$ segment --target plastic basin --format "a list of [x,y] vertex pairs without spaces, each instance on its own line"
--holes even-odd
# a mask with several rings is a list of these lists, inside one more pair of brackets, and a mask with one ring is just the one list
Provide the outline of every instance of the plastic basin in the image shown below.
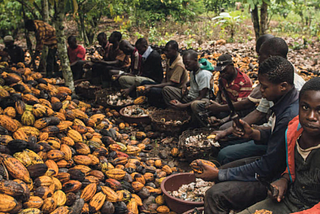
[[173,197],[173,196],[169,195],[168,191],[175,191],[179,189],[183,184],[188,184],[192,182],[195,182],[196,179],[194,174],[192,173],[180,173],[178,174],[174,174],[168,177],[162,181],[161,186],[162,192],[164,193],[164,197],[167,204],[170,209],[177,213],[183,213],[196,207],[202,207],[204,206],[204,202],[195,202],[187,201]]
[[[148,124],[152,121],[151,120],[149,116],[150,115],[144,116],[128,116],[124,114],[124,111],[126,107],[125,107],[121,109],[120,110],[119,112],[122,117],[126,122],[131,123],[141,123]],[[132,106],[128,106],[131,107],[136,106],[134,105]]]

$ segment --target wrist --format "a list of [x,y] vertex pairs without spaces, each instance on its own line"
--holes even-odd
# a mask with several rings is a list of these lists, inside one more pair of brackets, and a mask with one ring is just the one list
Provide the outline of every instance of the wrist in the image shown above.
[[251,139],[259,141],[260,139],[260,134],[259,130],[253,129],[252,128],[252,132],[249,134],[249,138],[251,138]]
[[283,175],[280,179],[284,180],[288,183],[290,181],[289,178],[288,178],[284,176]]

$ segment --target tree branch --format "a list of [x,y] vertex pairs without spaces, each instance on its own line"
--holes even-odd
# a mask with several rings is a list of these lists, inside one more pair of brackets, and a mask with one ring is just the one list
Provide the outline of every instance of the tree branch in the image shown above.
[[78,4],[79,7],[87,3],[88,1],[89,0],[85,0],[79,3]]
[[37,5],[35,1],[33,3],[34,6],[43,17],[43,12],[41,8]]
[[31,14],[32,14],[34,19],[39,19],[39,18],[34,11],[34,10],[30,5],[25,2],[27,1],[21,0],[16,0],[26,8],[28,9]]

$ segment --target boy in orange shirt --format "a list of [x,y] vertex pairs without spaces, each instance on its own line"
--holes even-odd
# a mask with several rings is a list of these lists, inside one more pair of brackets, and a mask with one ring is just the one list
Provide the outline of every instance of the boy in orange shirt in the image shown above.
[[253,213],[257,210],[266,209],[278,214],[287,214],[291,213],[308,214],[320,214],[320,139],[320,78],[317,77],[308,81],[302,88],[299,95],[299,115],[292,120],[289,124],[286,133],[287,168],[282,177],[271,184],[277,191],[272,191],[274,192],[272,196],[242,211],[241,214]]

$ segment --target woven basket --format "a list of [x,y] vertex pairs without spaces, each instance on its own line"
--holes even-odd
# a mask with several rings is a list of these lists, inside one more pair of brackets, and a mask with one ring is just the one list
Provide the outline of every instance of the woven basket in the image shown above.
[[179,141],[178,145],[179,149],[183,152],[186,158],[191,160],[208,157],[210,155],[212,146],[209,142],[206,146],[199,147],[199,145],[195,145],[191,143],[187,144],[186,143],[186,139],[191,136],[195,136],[201,134],[201,133],[204,135],[203,140],[206,140],[206,136],[210,135],[214,130],[215,129],[209,128],[197,128],[199,129],[188,130],[184,131],[179,137]]
[[75,85],[75,90],[76,94],[86,99],[87,99],[91,100],[95,98],[95,93],[100,90],[101,90],[101,87],[99,86],[92,86],[94,85],[86,86],[82,86],[79,81],[79,83]]
[[153,111],[150,115],[150,116],[152,123],[153,128],[158,131],[178,134],[180,133],[187,128],[189,123],[191,119],[191,117],[186,111],[182,111],[170,109],[160,109]]

